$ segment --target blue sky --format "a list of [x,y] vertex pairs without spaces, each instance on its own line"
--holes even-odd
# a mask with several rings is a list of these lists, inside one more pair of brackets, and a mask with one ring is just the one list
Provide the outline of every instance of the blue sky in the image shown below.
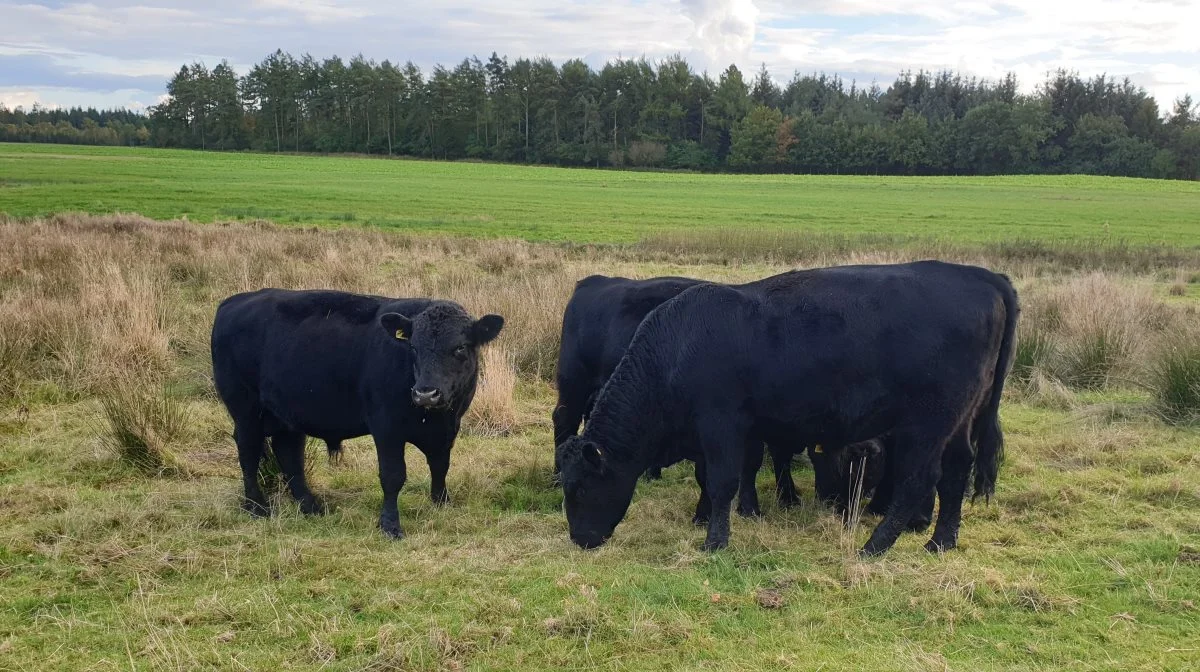
[[795,72],[821,71],[885,86],[903,69],[956,69],[990,79],[1015,71],[1025,89],[1032,89],[1051,70],[1066,66],[1087,75],[1103,73],[1130,78],[1154,94],[1164,109],[1186,92],[1200,99],[1200,0],[1009,0],[1005,2],[904,0],[529,0],[518,3],[481,0],[433,0],[419,3],[383,0],[209,0],[205,2],[167,2],[163,0],[93,0],[89,2],[0,0],[0,101],[9,106],[41,104],[146,107],[160,100],[166,79],[185,61],[202,60],[211,66],[226,58],[240,73],[276,48],[318,56],[363,54],[376,60],[413,61],[424,68],[494,51],[511,56],[583,57],[594,66],[616,56],[658,58],[680,52],[697,68],[717,73],[731,62],[750,72],[764,62],[775,78],[784,83]]

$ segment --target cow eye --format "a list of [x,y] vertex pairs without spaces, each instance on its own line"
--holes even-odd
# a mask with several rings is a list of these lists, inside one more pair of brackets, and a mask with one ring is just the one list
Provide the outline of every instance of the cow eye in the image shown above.
[[453,352],[454,356],[460,359],[465,359],[467,352],[467,348],[465,345],[461,345],[456,347]]

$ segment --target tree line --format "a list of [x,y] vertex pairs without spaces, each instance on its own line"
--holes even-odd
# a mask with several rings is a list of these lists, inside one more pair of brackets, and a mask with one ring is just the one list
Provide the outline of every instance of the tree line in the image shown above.
[[678,54],[653,64],[645,59],[617,59],[596,70],[577,58],[557,65],[549,59],[467,58],[454,67],[436,66],[427,74],[412,63],[301,56],[275,51],[241,76],[224,62],[211,69],[200,63],[185,65],[167,82],[167,100],[149,111],[146,143],[158,146],[222,150],[245,149],[280,152],[357,153],[566,165],[772,172],[879,174],[950,174],[1079,173],[1185,179],[1200,178],[1200,117],[1190,96],[1179,100],[1166,112],[1139,86],[1103,75],[1087,79],[1067,70],[1054,71],[1031,93],[1022,93],[1013,74],[995,82],[951,72],[902,72],[888,88],[863,87],[835,76],[798,74],[782,87],[763,69],[749,77],[732,65],[715,77],[695,72]]
[[146,115],[125,109],[99,110],[92,108],[48,108],[35,104],[28,112],[20,107],[11,110],[0,104],[0,142],[21,142],[102,145],[146,145],[151,139],[150,122]]

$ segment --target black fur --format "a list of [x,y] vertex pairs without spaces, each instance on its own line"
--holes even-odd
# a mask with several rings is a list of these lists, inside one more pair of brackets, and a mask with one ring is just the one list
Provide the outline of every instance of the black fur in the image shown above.
[[[380,528],[393,538],[403,537],[396,498],[406,479],[404,448],[410,442],[425,454],[432,474],[432,499],[439,504],[449,502],[445,484],[451,449],[476,389],[479,347],[498,334],[504,319],[493,315],[474,320],[456,303],[426,299],[395,299],[338,292],[267,289],[230,296],[217,309],[211,344],[215,388],[233,419],[245,491],[244,508],[259,516],[270,512],[256,479],[267,438],[294,495],[305,513],[323,513],[325,504],[309,490],[302,467],[306,435],[324,439],[332,457],[340,451],[343,440],[371,433],[376,445],[383,500]],[[418,390],[433,390],[421,403],[416,402]]]
[[1016,294],[1007,280],[985,269],[930,261],[899,265],[843,267],[791,272],[739,286],[696,285],[652,311],[638,328],[628,350],[598,396],[586,429],[557,448],[571,538],[584,548],[600,545],[610,536],[629,505],[638,475],[652,462],[659,440],[672,434],[685,434],[697,441],[705,463],[712,514],[704,547],[715,550],[728,544],[728,509],[737,488],[745,453],[762,441],[844,446],[885,435],[893,490],[887,513],[861,552],[868,555],[886,552],[921,509],[935,486],[942,506],[928,549],[945,550],[955,546],[962,505],[972,468],[993,483],[999,449],[975,452],[976,424],[994,421],[993,407],[1003,384],[1016,318]]
[[[556,446],[577,433],[581,422],[586,421],[599,391],[615,369],[643,319],[654,309],[683,291],[705,281],[678,277],[664,277],[641,280],[593,275],[579,281],[564,311],[557,374],[558,401],[552,416]],[[694,519],[697,524],[706,523],[708,519],[703,467],[694,448],[685,441],[673,437],[666,440],[645,473],[648,479],[661,478],[661,469],[684,459],[697,460],[696,475],[701,487],[701,496]],[[759,515],[761,511],[754,480],[762,461],[761,451],[756,455],[748,454],[739,495],[738,512],[745,516]],[[790,470],[791,449],[772,456],[776,466],[777,486],[781,504],[788,506],[798,501]]]

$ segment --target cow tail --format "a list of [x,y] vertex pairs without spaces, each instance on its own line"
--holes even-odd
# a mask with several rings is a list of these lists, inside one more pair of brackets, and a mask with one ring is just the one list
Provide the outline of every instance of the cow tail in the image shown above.
[[988,502],[994,493],[1000,465],[1003,459],[1004,441],[998,413],[1005,380],[1010,366],[1014,348],[1019,311],[1018,298],[1015,290],[1006,276],[1000,275],[1000,281],[993,283],[1002,295],[1005,311],[1004,331],[996,363],[990,397],[977,417],[973,427],[973,441],[976,449],[972,500],[982,495]]
[[327,441],[327,446],[328,460],[331,465],[340,463],[340,461],[342,454],[342,443],[339,441]]

